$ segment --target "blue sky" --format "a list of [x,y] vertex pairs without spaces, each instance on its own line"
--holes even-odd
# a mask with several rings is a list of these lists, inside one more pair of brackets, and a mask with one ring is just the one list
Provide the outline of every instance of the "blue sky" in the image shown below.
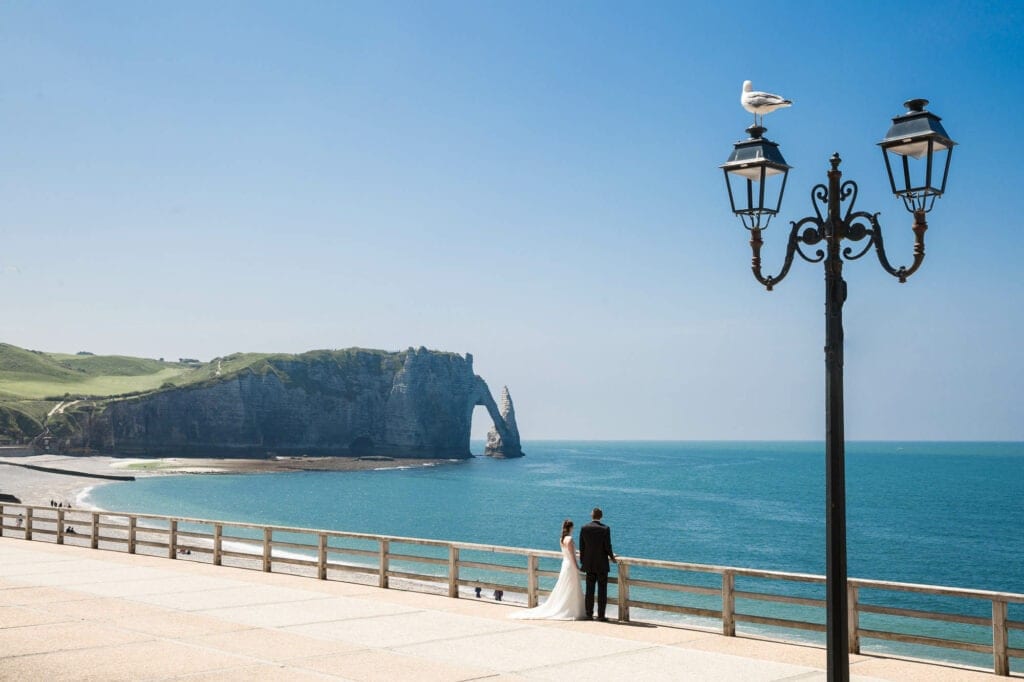
[[[1024,4],[972,2],[882,3],[340,2],[5,2],[0,5],[0,339],[38,350],[207,359],[237,351],[300,352],[316,348],[421,346],[475,355],[475,367],[496,392],[509,385],[524,438],[821,439],[824,432],[822,267],[798,262],[785,282],[769,294],[750,276],[748,236],[730,212],[719,166],[751,120],[738,104],[741,81],[793,98],[794,106],[765,118],[769,132],[793,167],[780,221],[766,233],[765,269],[777,271],[789,221],[811,214],[810,194],[838,150],[845,176],[860,184],[859,209],[880,213],[891,261],[910,262],[911,218],[888,190],[878,143],[907,98],[925,97],[957,143],[948,190],[929,217],[926,263],[902,286],[869,257],[846,265],[846,434],[853,439],[1024,439],[1019,340],[1023,334],[1019,197],[1024,185],[1014,146],[1022,114],[1012,95],[1024,79]],[[487,430],[480,409],[473,432]]]

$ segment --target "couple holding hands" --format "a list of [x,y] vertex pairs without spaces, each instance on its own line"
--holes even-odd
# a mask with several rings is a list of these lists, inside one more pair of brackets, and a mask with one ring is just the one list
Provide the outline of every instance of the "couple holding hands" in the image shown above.
[[[547,600],[538,607],[514,614],[509,617],[521,619],[593,620],[596,586],[597,608],[597,620],[606,622],[607,588],[609,561],[616,562],[612,548],[610,528],[601,521],[603,514],[601,509],[595,507],[592,512],[592,521],[581,528],[579,535],[579,564],[576,558],[576,549],[572,536],[573,522],[567,518],[563,523],[560,544],[563,558],[558,579]],[[579,575],[580,570],[586,574],[586,594],[581,589]]]

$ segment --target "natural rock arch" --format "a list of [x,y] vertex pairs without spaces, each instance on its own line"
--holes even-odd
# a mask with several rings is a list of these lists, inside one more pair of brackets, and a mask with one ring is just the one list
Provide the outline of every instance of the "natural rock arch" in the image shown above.
[[488,456],[499,458],[511,458],[524,456],[521,446],[520,436],[515,418],[514,407],[507,386],[503,387],[501,398],[501,405],[496,404],[486,383],[481,377],[477,376],[477,389],[475,399],[470,409],[477,406],[484,406],[492,421],[493,426],[488,433],[484,454]]

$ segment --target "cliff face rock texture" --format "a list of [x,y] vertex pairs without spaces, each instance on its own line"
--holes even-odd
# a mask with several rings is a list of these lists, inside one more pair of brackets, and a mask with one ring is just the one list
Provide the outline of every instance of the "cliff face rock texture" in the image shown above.
[[494,419],[494,426],[488,431],[485,454],[494,457],[514,457],[523,455],[512,401],[507,385],[502,391],[498,412],[501,419]]
[[433,458],[468,458],[473,408],[484,405],[503,439],[486,453],[498,457],[522,456],[514,415],[510,425],[496,406],[485,381],[473,373],[471,357],[419,348],[397,353],[357,349],[270,356],[248,368],[196,384],[167,388],[140,396],[78,406],[65,412],[63,423],[53,430],[62,449],[150,455],[286,455],[293,454],[359,456],[376,455]]

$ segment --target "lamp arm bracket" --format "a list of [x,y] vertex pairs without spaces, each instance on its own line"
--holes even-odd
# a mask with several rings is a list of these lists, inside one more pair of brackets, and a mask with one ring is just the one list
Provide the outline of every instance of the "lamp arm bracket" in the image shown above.
[[[781,269],[777,275],[764,275],[761,266],[761,248],[763,244],[760,228],[752,229],[750,243],[752,251],[751,269],[756,280],[763,285],[770,291],[786,277],[792,265],[795,255],[799,254],[803,259],[813,263],[822,261],[825,255],[823,251],[819,249],[814,256],[809,256],[802,251],[800,244],[815,244],[823,240],[820,219],[813,217],[808,217],[796,222],[791,223],[792,227],[788,238],[785,258]],[[806,227],[801,233],[801,228],[808,223],[812,223],[814,227]]]
[[915,210],[914,215],[915,219],[913,227],[915,238],[912,263],[909,267],[905,266],[893,267],[890,263],[885,251],[881,227],[877,220],[877,213],[869,217],[873,227],[869,231],[880,263],[885,271],[898,279],[900,283],[905,283],[908,278],[915,273],[923,262],[925,254],[924,241],[924,234],[927,229],[924,210]]

